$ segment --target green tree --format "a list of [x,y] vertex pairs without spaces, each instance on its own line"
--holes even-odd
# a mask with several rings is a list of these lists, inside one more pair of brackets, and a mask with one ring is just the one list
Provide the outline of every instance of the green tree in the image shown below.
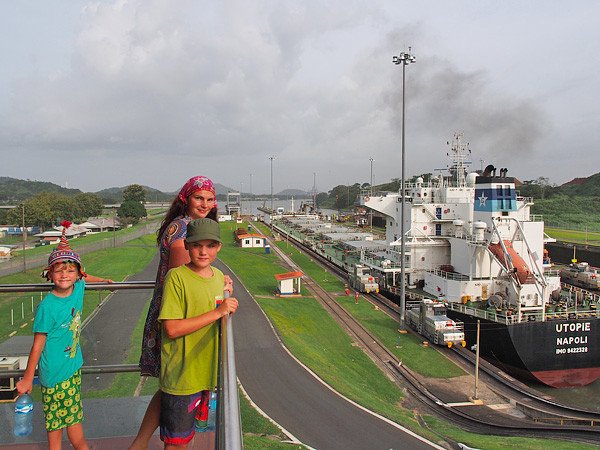
[[555,186],[549,183],[549,177],[538,177],[537,179],[524,181],[522,186],[519,189],[521,195],[528,197],[532,197],[543,200],[544,198],[553,194],[553,190]]
[[140,219],[147,216],[146,208],[138,201],[130,200],[126,200],[121,203],[121,205],[117,211],[117,215],[122,225],[133,224],[138,223]]
[[316,199],[316,204],[320,206],[326,203],[329,197],[329,195],[328,194],[324,192],[321,192],[317,194]]
[[24,217],[26,226],[39,226],[43,229],[52,225],[60,219],[68,219],[72,218],[67,213],[70,205],[72,208],[72,201],[70,204],[68,197],[53,193],[46,192],[35,195],[8,212],[7,217],[7,222],[12,225],[21,225],[22,221],[23,209],[24,207]]
[[98,216],[101,214],[103,207],[103,203],[101,197],[92,193],[82,193],[74,196],[75,208],[75,221],[82,222],[86,220],[90,217]]
[[335,198],[334,207],[338,209],[343,209],[352,208],[356,202],[356,200],[360,194],[361,186],[358,182],[351,186],[339,185],[333,188],[329,193],[329,198]]
[[142,203],[146,201],[146,189],[142,186],[138,184],[131,184],[126,187],[123,191],[123,201],[136,201]]

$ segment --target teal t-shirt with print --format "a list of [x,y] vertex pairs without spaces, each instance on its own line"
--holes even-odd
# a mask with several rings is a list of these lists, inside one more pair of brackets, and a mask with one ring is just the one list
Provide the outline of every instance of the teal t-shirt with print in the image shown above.
[[82,354],[79,343],[81,328],[83,302],[85,286],[84,279],[75,282],[72,294],[67,297],[58,297],[52,293],[47,294],[39,306],[34,321],[33,332],[46,334],[46,342],[39,361],[39,378],[42,385],[48,387],[53,387],[58,383],[71,377],[83,364]]

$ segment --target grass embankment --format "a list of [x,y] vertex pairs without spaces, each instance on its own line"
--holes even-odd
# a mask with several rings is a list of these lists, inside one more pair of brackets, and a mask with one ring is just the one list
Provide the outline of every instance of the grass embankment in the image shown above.
[[593,245],[597,246],[600,245],[600,232],[590,231],[581,231],[547,227],[546,225],[545,230],[546,234],[558,241],[587,245]]
[[[275,282],[273,276],[278,269],[272,266],[273,254],[267,255],[263,249],[240,249],[228,238],[236,225],[223,225],[224,247],[220,255],[221,259],[231,267],[245,284],[246,276],[253,280],[255,272],[261,272],[270,283],[252,283],[245,285],[255,297],[277,330],[286,346],[305,364],[339,392],[360,404],[396,421],[433,441],[444,438],[466,443],[471,446],[489,449],[502,449],[519,448],[544,449],[551,445],[557,449],[593,448],[585,445],[537,439],[513,438],[479,435],[467,432],[433,416],[425,416],[426,429],[419,425],[412,411],[404,409],[401,405],[403,394],[397,386],[389,381],[363,352],[354,347],[351,340],[313,298],[293,298],[281,299],[274,296]],[[343,306],[356,317],[383,342],[403,360],[404,364],[426,376],[455,376],[464,372],[443,358],[434,348],[422,349],[419,338],[409,335],[398,335],[396,323],[364,300],[355,305],[353,298],[346,301],[340,296]],[[336,277],[324,274],[323,269],[308,257],[282,241],[276,244],[301,266],[303,271],[328,287],[329,292],[335,293],[342,291],[343,285]],[[268,233],[267,229],[260,227],[262,231]],[[261,287],[256,292],[253,286]]]

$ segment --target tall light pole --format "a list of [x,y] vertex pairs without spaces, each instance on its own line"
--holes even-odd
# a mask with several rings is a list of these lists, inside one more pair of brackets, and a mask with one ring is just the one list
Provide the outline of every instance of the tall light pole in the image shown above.
[[[373,195],[373,161],[374,161],[373,157],[369,157],[370,165],[370,197],[374,196]],[[373,228],[372,219],[373,212],[371,208],[370,207],[369,223],[371,231],[371,233],[373,232]]]
[[404,327],[405,317],[405,286],[406,282],[405,275],[405,267],[406,263],[405,258],[405,192],[404,188],[405,184],[405,71],[406,67],[409,63],[413,63],[417,60],[411,53],[411,47],[409,47],[407,52],[401,52],[399,56],[393,56],[393,63],[397,65],[402,64],[402,116],[401,139],[401,162],[402,166],[401,173],[401,184],[400,188],[401,202],[401,274],[400,307],[400,324]]
[[240,181],[240,187],[239,206],[239,217],[242,217],[243,215],[242,201],[243,193],[243,183],[244,182]]
[[271,213],[272,215],[274,210],[273,197],[273,161],[275,158],[274,154],[268,158],[270,161],[270,185],[271,205]]
[[[316,172],[313,172],[313,213],[315,213],[316,215],[317,209],[317,203],[316,199],[317,195],[316,180]],[[587,243],[587,238],[586,241]]]

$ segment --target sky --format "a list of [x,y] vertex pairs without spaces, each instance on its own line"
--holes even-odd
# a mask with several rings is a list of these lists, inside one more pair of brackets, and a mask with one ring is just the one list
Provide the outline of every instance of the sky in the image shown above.
[[409,1],[343,0],[263,1],[143,0],[42,2],[25,0],[0,2],[0,149],[1,155],[0,176],[51,182],[87,192],[137,183],[168,192],[176,191],[192,176],[205,175],[230,188],[258,194],[273,191],[295,189],[327,191],[336,185],[371,182],[379,184],[401,177],[402,67],[391,60],[410,48],[417,61],[405,67],[405,140],[406,176],[438,172],[448,166],[448,144],[456,133],[462,133],[470,148],[473,170],[489,164],[508,168],[508,174],[524,181],[546,177],[553,185],[600,172],[600,47],[600,1]]

